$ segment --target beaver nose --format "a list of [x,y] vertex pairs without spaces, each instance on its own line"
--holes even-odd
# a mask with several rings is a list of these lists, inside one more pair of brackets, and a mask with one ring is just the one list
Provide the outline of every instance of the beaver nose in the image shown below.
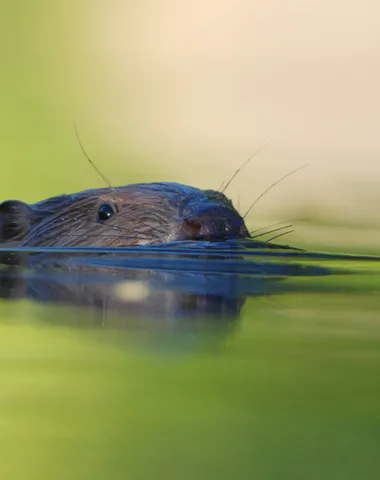
[[184,218],[182,229],[182,233],[185,238],[189,239],[198,240],[208,238],[215,238],[238,237],[246,236],[247,232],[242,218],[235,212],[227,208],[220,206],[211,206],[200,209]]

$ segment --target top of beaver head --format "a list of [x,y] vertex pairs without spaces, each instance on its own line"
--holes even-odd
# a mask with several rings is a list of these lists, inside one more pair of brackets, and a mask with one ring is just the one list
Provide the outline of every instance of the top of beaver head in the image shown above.
[[213,190],[203,190],[175,183],[150,183],[129,185],[120,187],[89,190],[74,194],[55,197],[31,205],[18,201],[6,201],[0,204],[0,244],[35,247],[84,246],[111,247],[147,245],[184,240],[205,240],[249,237],[248,232],[242,218],[224,194]]

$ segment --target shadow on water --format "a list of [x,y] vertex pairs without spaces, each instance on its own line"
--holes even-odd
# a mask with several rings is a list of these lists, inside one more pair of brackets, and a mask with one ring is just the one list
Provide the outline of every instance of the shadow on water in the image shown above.
[[289,248],[257,248],[257,244],[246,241],[219,243],[183,242],[162,246],[107,249],[84,248],[14,249],[1,249],[0,296],[11,301],[26,299],[41,305],[52,305],[74,309],[75,314],[55,316],[41,312],[41,320],[51,324],[64,324],[77,327],[100,327],[105,330],[138,330],[159,331],[162,335],[179,336],[187,334],[204,335],[211,332],[213,339],[226,336],[238,326],[243,306],[249,298],[278,295],[285,292],[339,292],[342,288],[339,282],[326,286],[323,280],[315,284],[311,279],[354,274],[358,272],[347,267],[358,261],[379,261],[378,257],[370,257],[311,253]]

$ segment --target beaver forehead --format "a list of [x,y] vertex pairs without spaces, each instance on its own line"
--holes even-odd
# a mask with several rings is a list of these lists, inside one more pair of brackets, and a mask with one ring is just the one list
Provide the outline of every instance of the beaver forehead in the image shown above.
[[206,201],[208,198],[205,192],[197,188],[177,183],[162,182],[160,183],[136,184],[128,185],[124,187],[120,187],[116,189],[118,194],[119,193],[127,198],[133,197],[139,200],[148,197],[160,199],[163,198],[167,199],[171,203],[181,203],[186,200],[191,201]]
[[135,203],[150,205],[154,203],[160,204],[164,203],[183,208],[193,208],[202,203],[212,201],[226,204],[231,203],[222,193],[210,190],[205,191],[194,187],[172,182],[157,182],[155,183],[145,183],[133,184],[117,187],[112,189],[108,188],[95,190],[89,190],[72,195],[71,198],[74,202],[89,198],[102,201],[114,201],[128,204]]

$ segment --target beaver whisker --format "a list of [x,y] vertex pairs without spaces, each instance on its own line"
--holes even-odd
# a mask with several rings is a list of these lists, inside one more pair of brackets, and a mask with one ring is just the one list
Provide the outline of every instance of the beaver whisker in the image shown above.
[[300,170],[308,166],[308,164],[302,165],[304,166],[299,167],[288,173],[276,181],[260,194],[256,199],[251,205],[243,216],[243,219],[245,219],[251,210],[264,195],[268,192],[275,186],[283,180]]
[[[167,232],[166,227],[162,226],[162,230],[148,224],[145,224],[146,228],[147,228],[147,232],[142,232],[134,230],[132,233],[137,233],[137,235],[127,235],[123,234],[114,237],[117,238],[125,238],[125,239],[138,241],[145,240],[143,241],[150,240],[147,244],[158,243],[152,240],[152,234],[157,234],[157,233],[162,235],[162,237],[167,237]],[[124,231],[130,233],[131,231],[125,227],[100,223],[103,227],[109,228],[113,230]]]
[[126,223],[130,219],[135,221],[137,216],[138,217],[141,213],[141,217],[145,219],[139,221],[139,226],[145,226],[149,228],[149,229],[154,228],[154,223],[158,225],[158,226],[166,224],[168,220],[168,216],[164,214],[159,210],[154,208],[150,209],[149,213],[147,216],[146,206],[140,206],[137,208],[133,208],[128,212],[124,213],[123,219]]
[[290,222],[288,221],[280,221],[282,222],[277,222],[272,224],[266,225],[268,226],[261,227],[257,229],[251,231],[249,232],[252,236],[253,233],[261,231],[274,226],[279,225]]
[[[154,233],[165,233],[165,229],[164,228],[161,230],[156,227],[155,226],[144,223],[140,223],[138,227],[144,226],[146,227],[148,231],[146,232],[142,232],[137,229],[133,229],[133,234],[134,232],[138,233],[138,236],[131,237],[129,238],[137,239],[150,238],[153,232]],[[126,228],[119,225],[115,225],[103,223],[98,223],[100,222],[92,221],[102,226],[113,230],[124,231],[130,233],[131,229]]]
[[260,147],[238,168],[232,176],[227,182],[222,190],[221,189],[223,185],[223,181],[218,191],[222,192],[220,193],[225,193],[226,190],[231,183],[241,170],[255,157],[264,149],[271,143],[275,140],[271,139],[265,144]]
[[83,153],[90,164],[101,178],[110,189],[115,192],[115,189],[105,175],[98,169],[85,150],[80,138],[76,124],[74,122],[74,127],[76,136],[80,147]]
[[[91,223],[96,223],[96,224],[110,229],[114,231],[114,230],[121,231],[121,232],[125,231],[130,233],[132,231],[131,230],[124,227],[119,226],[115,225],[109,225],[95,221],[91,221]],[[145,237],[141,235],[133,235],[135,236],[121,234],[123,235],[115,235],[115,237],[125,238],[129,238],[135,240],[140,239]]]
[[284,232],[275,236],[274,236],[267,240],[264,241],[267,243],[268,243],[276,239],[277,238],[287,235],[295,231],[295,229],[291,229],[293,230],[290,230],[286,232]]
[[61,238],[66,237],[81,237],[85,238],[90,237],[102,237],[109,238],[107,237],[122,238],[130,238],[132,237],[127,237],[123,235],[118,235],[96,234],[65,234],[60,236]]
[[275,232],[280,231],[285,229],[290,228],[294,225],[291,224],[287,224],[287,225],[274,229],[267,231],[264,232],[253,236],[251,234],[251,238],[258,238],[262,236],[268,235]]

